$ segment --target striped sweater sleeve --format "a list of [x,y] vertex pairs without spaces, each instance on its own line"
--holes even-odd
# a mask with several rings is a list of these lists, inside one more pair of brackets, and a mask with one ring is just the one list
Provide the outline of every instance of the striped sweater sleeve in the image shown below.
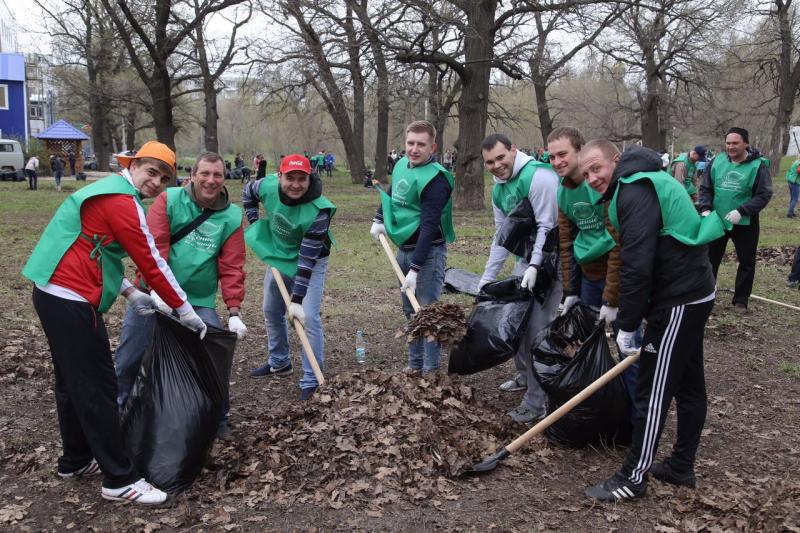
[[297,273],[294,279],[291,300],[294,303],[301,303],[307,292],[313,269],[323,250],[331,218],[330,210],[326,209],[321,209],[315,220],[304,236],[300,246]]

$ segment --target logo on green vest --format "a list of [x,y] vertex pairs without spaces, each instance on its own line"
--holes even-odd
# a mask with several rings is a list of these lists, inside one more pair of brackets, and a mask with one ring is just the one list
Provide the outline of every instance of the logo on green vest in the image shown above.
[[518,203],[516,199],[513,195],[509,194],[504,200],[504,207],[506,212],[509,213],[518,205]]
[[742,173],[734,170],[730,170],[723,176],[718,185],[715,184],[717,188],[735,192],[739,192],[745,177]]
[[273,231],[282,239],[288,239],[293,235],[295,228],[291,221],[284,215],[280,213],[273,213],[271,223]]
[[596,229],[602,228],[603,224],[592,205],[586,202],[576,202],[573,206],[572,212],[576,219],[575,223],[581,230]]
[[397,184],[393,184],[392,189],[392,198],[393,200],[404,204],[408,202],[406,196],[411,187],[406,179],[401,179]]
[[222,226],[212,221],[206,221],[193,231],[188,238],[188,243],[197,250],[206,252],[215,253],[217,249],[217,234],[222,230]]

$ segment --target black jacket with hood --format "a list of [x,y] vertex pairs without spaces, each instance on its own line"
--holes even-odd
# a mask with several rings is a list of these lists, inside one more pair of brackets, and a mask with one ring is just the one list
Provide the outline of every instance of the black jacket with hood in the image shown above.
[[620,228],[619,235],[621,248],[620,253],[621,264],[620,273],[618,327],[624,331],[635,331],[643,319],[651,313],[702,299],[713,293],[715,286],[706,246],[688,246],[669,236],[661,236],[659,231],[663,228],[661,208],[652,181],[642,180],[626,184],[619,181],[620,177],[630,176],[638,172],[662,171],[661,157],[651,149],[635,146],[622,153],[602,202],[610,201],[618,187],[617,212]]

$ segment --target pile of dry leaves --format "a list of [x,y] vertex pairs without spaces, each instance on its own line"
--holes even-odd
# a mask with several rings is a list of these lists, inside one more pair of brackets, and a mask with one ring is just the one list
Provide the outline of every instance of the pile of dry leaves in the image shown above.
[[243,494],[248,505],[254,506],[263,501],[277,503],[324,502],[337,509],[352,500],[367,502],[377,510],[384,504],[401,500],[458,499],[458,485],[451,479],[501,446],[508,433],[496,412],[486,410],[474,400],[472,388],[446,376],[437,374],[425,378],[369,370],[335,376],[306,406],[265,416],[256,428],[250,428],[232,443],[217,452],[217,482],[224,492]]
[[398,333],[397,337],[406,336],[409,343],[418,338],[422,338],[431,341],[437,340],[444,348],[456,344],[466,335],[467,325],[464,311],[459,304],[435,302],[420,309],[408,322],[406,328]]
[[[791,265],[797,246],[773,246],[775,247],[759,248],[757,251],[757,262],[769,265],[782,266],[786,266]],[[732,261],[738,260],[735,251],[732,251],[727,254],[727,258]]]

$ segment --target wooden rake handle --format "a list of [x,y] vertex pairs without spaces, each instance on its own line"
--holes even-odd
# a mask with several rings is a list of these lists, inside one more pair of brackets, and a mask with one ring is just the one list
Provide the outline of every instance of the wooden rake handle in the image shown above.
[[[379,234],[379,239],[382,246],[393,267],[398,279],[401,284],[405,282],[405,276],[396,260],[393,252],[384,234]],[[414,291],[409,288],[407,288],[405,292],[415,312],[420,311],[420,305],[415,296]]]
[[[302,324],[299,320],[295,319],[292,321],[303,348],[307,355],[308,359],[318,383],[321,387],[325,382],[325,380]],[[291,302],[289,293],[282,278],[282,274],[274,267],[270,267],[273,277],[277,284],[283,298],[287,312]]]
[[641,353],[637,353],[624,359],[556,410],[513,441],[505,447],[509,453],[513,453],[521,448],[536,435],[540,434],[546,429],[596,392],[625,371],[629,367],[639,359]]

